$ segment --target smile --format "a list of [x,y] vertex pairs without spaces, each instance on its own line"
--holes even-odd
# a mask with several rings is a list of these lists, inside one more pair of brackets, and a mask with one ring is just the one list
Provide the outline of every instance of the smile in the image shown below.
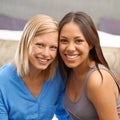
[[42,62],[47,62],[49,60],[42,59],[38,59]]
[[47,59],[38,58],[38,60],[41,64],[42,63],[46,64],[49,60]]
[[69,59],[74,59],[78,57],[78,55],[67,55],[66,53],[66,57]]

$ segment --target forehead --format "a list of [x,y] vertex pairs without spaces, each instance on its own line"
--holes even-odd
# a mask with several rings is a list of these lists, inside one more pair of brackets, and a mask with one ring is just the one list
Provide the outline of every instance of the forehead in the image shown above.
[[75,34],[73,35],[77,34],[75,35],[79,34],[82,34],[83,36],[82,30],[81,30],[79,25],[73,22],[70,22],[66,24],[62,27],[61,31],[60,36],[63,35]]
[[34,37],[35,38],[31,41],[36,42],[43,42],[46,43],[44,42],[49,43],[52,42],[50,43],[57,42],[58,42],[58,32],[51,32],[49,33],[41,34]]
[[81,29],[79,25],[77,23],[73,22],[68,22],[70,23],[66,23],[62,28],[61,31],[66,30],[72,31],[73,32],[75,30],[81,31]]

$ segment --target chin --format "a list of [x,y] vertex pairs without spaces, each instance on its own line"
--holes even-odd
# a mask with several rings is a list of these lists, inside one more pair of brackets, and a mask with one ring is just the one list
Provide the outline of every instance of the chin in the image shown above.
[[72,64],[67,64],[65,65],[69,68],[75,68],[76,66]]
[[39,66],[41,67],[37,66],[37,68],[40,70],[44,70],[48,68],[48,64],[47,66]]

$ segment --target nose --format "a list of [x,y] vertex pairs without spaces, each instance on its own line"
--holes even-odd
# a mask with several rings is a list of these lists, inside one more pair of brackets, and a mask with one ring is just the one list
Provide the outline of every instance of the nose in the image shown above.
[[73,43],[69,43],[67,47],[67,50],[71,52],[74,51],[75,51],[75,45]]
[[45,47],[42,52],[42,55],[47,57],[48,56],[49,56],[50,51],[48,47]]

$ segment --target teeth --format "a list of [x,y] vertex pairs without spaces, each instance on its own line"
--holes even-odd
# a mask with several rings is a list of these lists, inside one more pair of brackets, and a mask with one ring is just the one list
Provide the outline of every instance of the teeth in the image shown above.
[[48,60],[41,59],[42,62],[46,62]]
[[47,60],[45,59],[38,59],[42,62],[47,62]]
[[69,58],[72,59],[77,57],[79,55],[65,55]]

